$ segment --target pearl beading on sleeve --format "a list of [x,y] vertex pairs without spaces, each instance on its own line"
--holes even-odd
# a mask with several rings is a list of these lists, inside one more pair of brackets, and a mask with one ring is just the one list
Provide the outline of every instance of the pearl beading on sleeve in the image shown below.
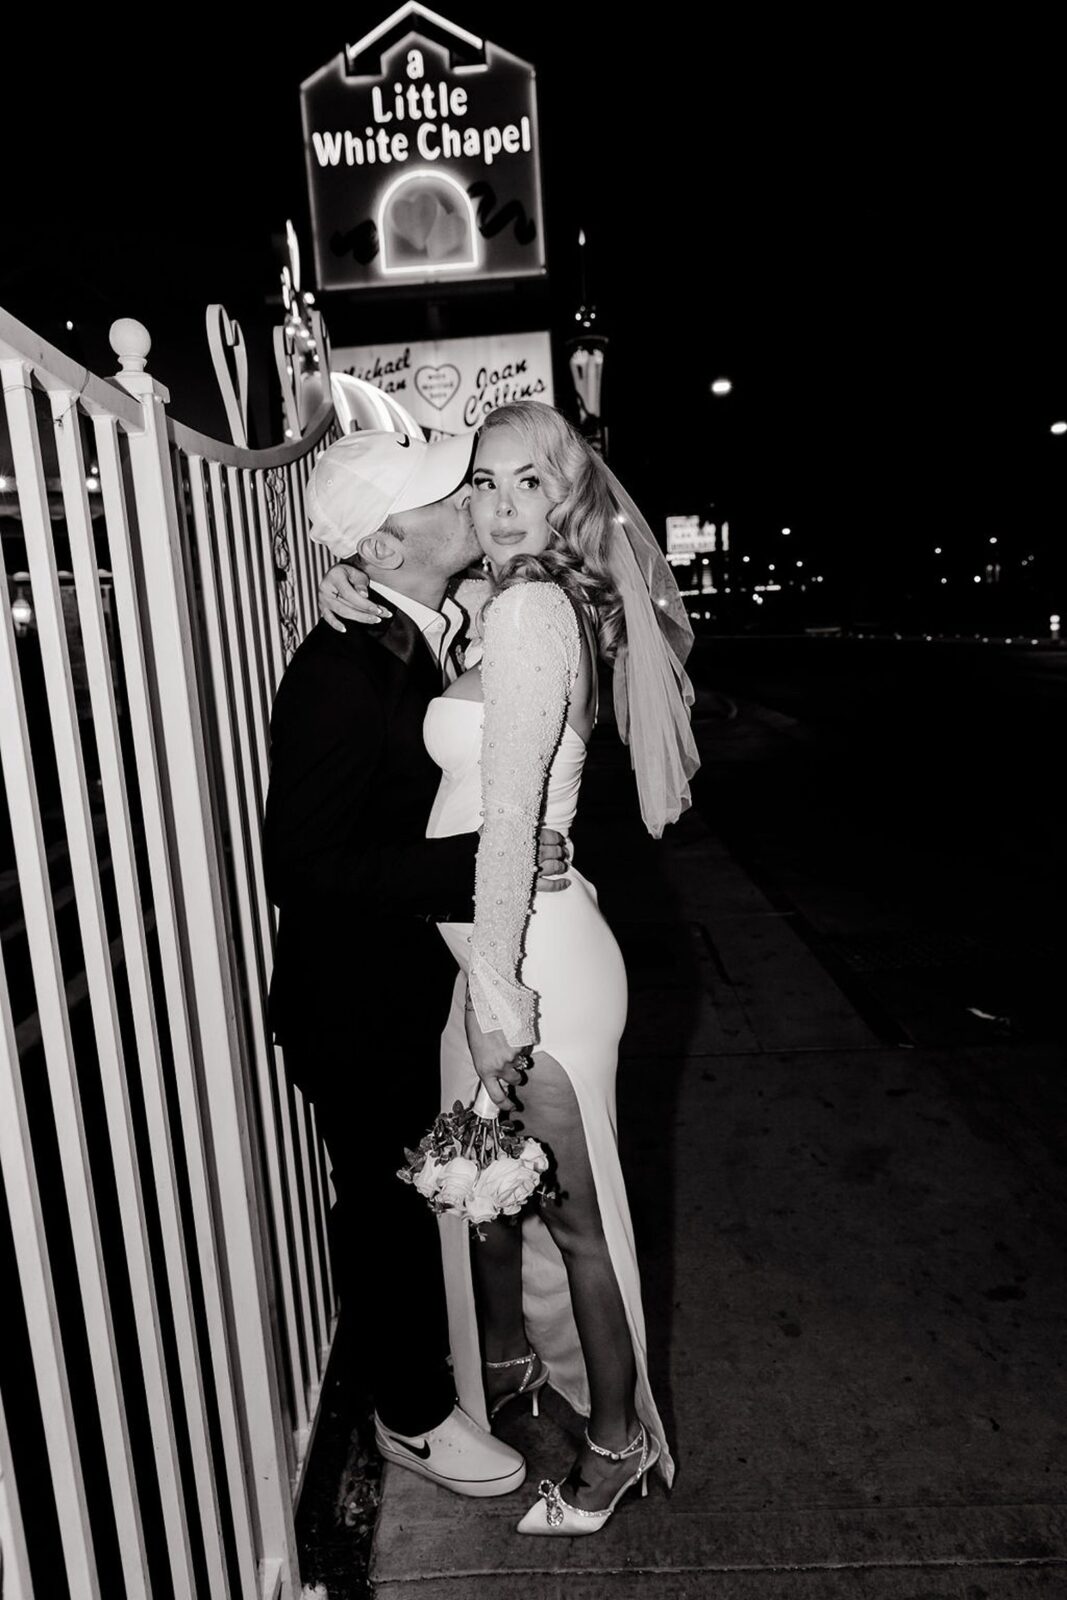
[[543,582],[514,585],[494,600],[485,613],[482,683],[484,698],[482,754],[482,832],[476,863],[475,913],[469,981],[471,1001],[483,1031],[501,1029],[512,1046],[537,1044],[537,994],[520,983],[523,939],[531,907],[536,876],[538,834],[543,813],[548,772],[561,737],[569,700],[580,662],[580,634],[572,606],[558,586]]

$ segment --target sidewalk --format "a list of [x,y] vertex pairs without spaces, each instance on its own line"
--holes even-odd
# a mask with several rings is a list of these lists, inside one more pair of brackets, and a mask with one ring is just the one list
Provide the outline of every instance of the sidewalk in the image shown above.
[[381,1600],[631,1600],[1009,1600],[1067,1596],[1067,1474],[1062,1233],[1067,1175],[1051,1141],[1054,1053],[1041,1046],[920,1050],[893,1048],[856,1011],[780,914],[692,815],[658,847],[617,811],[624,770],[601,755],[587,785],[577,849],[625,950],[633,993],[619,1081],[620,1128],[642,1263],[653,1380],[679,1462],[673,1493],[654,1483],[645,1502],[629,1498],[602,1534],[583,1540],[522,1540],[512,1530],[541,1478],[566,1472],[578,1423],[553,1393],[538,1420],[506,1413],[499,1431],[529,1458],[527,1486],[502,1501],[464,1501],[399,1470],[387,1469],[371,1573]]

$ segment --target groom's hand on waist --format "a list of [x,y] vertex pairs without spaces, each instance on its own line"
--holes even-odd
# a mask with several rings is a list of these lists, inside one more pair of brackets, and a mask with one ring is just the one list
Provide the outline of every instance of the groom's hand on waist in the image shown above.
[[566,838],[556,830],[542,826],[539,834],[537,891],[542,892],[557,892],[569,888],[569,880],[565,875],[568,867]]

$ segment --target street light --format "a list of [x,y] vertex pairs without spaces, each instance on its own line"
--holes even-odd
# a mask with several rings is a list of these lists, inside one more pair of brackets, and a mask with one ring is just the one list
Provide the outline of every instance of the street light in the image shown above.
[[583,229],[579,229],[578,239],[581,302],[574,315],[579,330],[567,342],[568,364],[579,409],[580,429],[589,444],[602,455],[607,455],[607,430],[601,418],[601,398],[603,369],[608,339],[597,331],[597,309],[588,298],[585,249],[587,240]]
[[1063,421],[1057,421],[1051,425],[1050,432],[1055,435],[1062,435],[1067,433],[1067,422]]
[[717,396],[723,396],[729,394],[732,390],[733,386],[731,380],[724,378],[718,378],[711,383],[710,387],[711,393]]
[[27,634],[34,625],[34,613],[32,603],[26,592],[29,582],[29,572],[19,571],[13,574],[13,581],[15,585],[15,592],[11,605],[11,619],[16,636],[21,637]]

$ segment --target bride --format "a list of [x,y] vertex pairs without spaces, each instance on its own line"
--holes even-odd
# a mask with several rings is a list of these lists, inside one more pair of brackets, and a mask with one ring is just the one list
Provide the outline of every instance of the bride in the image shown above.
[[[541,824],[570,835],[587,747],[597,714],[597,656],[614,663],[618,728],[631,747],[644,820],[655,835],[688,804],[688,779],[698,766],[686,709],[692,693],[681,664],[692,636],[669,568],[633,502],[575,429],[553,408],[530,401],[493,410],[477,435],[470,510],[491,585],[482,617],[482,654],[468,647],[465,671],[429,706],[424,731],[428,750],[443,772],[427,833],[440,836],[480,829],[474,923],[438,925],[459,966],[453,1010],[442,1040],[442,1104],[472,1100],[480,1082],[499,1107],[519,1106],[525,1127],[552,1153],[556,1195],[521,1220],[491,1223],[471,1250],[465,1224],[447,1218],[442,1233],[456,1381],[463,1409],[492,1417],[507,1403],[551,1384],[589,1424],[567,1478],[540,1484],[539,1497],[517,1525],[524,1534],[587,1534],[603,1527],[623,1494],[656,1467],[669,1484],[674,1469],[647,1375],[645,1330],[632,1228],[616,1140],[615,1075],[628,998],[623,960],[591,886],[571,862],[569,893],[534,897],[535,841]],[[324,578],[319,601],[334,616],[359,616],[360,573],[340,565]]]

